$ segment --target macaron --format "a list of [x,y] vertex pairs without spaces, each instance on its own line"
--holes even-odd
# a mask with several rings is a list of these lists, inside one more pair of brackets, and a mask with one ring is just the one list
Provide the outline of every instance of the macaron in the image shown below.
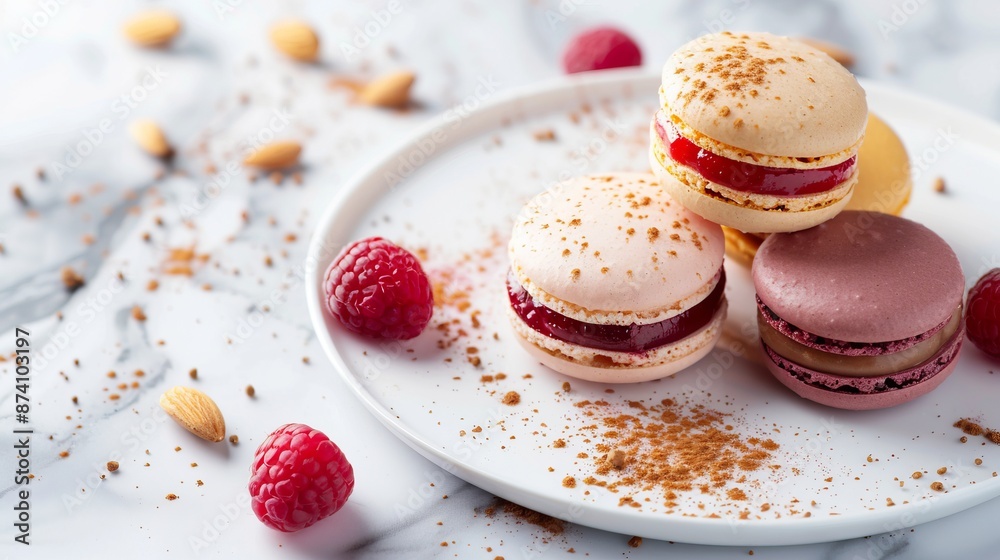
[[751,270],[757,297],[759,331],[768,369],[782,383],[802,397],[832,407],[856,410],[884,408],[901,404],[934,390],[953,370],[963,341],[962,302],[965,281],[958,259],[946,242],[928,228],[903,218],[875,212],[846,211],[823,224],[804,231],[771,235],[761,244]]
[[[875,211],[899,216],[909,201],[912,190],[909,158],[900,137],[881,119],[873,113],[869,113],[864,138],[858,153],[858,179],[852,196],[845,209],[852,210]],[[731,228],[723,227],[726,243],[726,253],[728,257],[747,266],[751,264],[757,250],[767,234],[747,233]]]
[[857,155],[864,133],[868,110],[864,91],[849,71],[821,50],[790,38],[764,33],[721,33],[697,38],[675,51],[664,66],[659,94],[661,106],[650,123],[650,164],[669,194],[687,208],[713,222],[744,232],[786,232],[806,229],[832,218],[848,204],[858,175]]
[[511,265],[507,280],[508,315],[519,342],[537,360],[557,372],[587,380],[612,383],[638,382],[669,376],[698,361],[712,349],[721,334],[727,306],[723,265],[724,245],[721,227],[696,215],[663,193],[661,183],[651,174],[622,173],[577,177],[531,199],[516,218],[507,252]]

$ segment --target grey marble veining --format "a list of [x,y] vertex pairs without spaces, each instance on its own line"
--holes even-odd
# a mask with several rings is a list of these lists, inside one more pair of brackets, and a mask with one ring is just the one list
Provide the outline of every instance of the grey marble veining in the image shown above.
[[[107,556],[141,550],[144,556],[399,558],[527,558],[589,554],[592,558],[746,558],[749,550],[647,541],[639,549],[626,548],[627,537],[573,525],[556,537],[510,519],[477,514],[493,497],[436,468],[383,430],[338,380],[318,374],[325,359],[311,332],[299,273],[317,216],[349,176],[433,115],[463,101],[484,78],[502,91],[557,76],[561,47],[575,32],[594,24],[614,23],[638,37],[651,70],[684,40],[719,29],[757,29],[833,40],[858,55],[857,73],[1000,120],[1000,3],[990,0],[824,0],[670,0],[540,0],[516,2],[401,0],[402,9],[350,54],[345,48],[387,3],[188,1],[171,3],[185,21],[185,33],[169,51],[141,51],[126,44],[118,29],[126,15],[157,3],[128,1],[109,6],[92,0],[0,1],[0,81],[0,244],[0,351],[9,352],[15,326],[27,327],[46,362],[33,376],[34,427],[40,435],[34,442],[34,543],[27,555],[4,542],[3,551],[16,557]],[[289,538],[266,532],[239,501],[246,479],[213,465],[190,466],[196,442],[171,429],[155,406],[158,393],[197,366],[203,384],[243,417],[233,427],[242,444],[217,450],[234,464],[246,465],[264,433],[292,417],[324,414],[342,445],[357,449],[358,495],[328,528]],[[754,558],[854,560],[1000,557],[1000,535],[993,526],[1000,509],[997,500],[933,523],[847,542],[754,550]],[[348,93],[329,84],[334,77],[368,77],[401,66],[416,70],[419,109],[401,115],[350,106]],[[251,139],[264,134],[306,138],[302,186],[287,178],[279,188],[239,167],[228,173]],[[275,54],[266,40],[267,24],[284,15],[312,20],[324,37],[323,63],[314,67],[292,66]],[[136,151],[124,129],[137,116],[162,121],[180,152],[171,167],[163,166]],[[208,265],[195,262],[192,278],[163,275],[165,256],[171,248],[190,247],[213,257]],[[12,377],[8,361],[0,365],[0,423],[11,424]],[[68,295],[58,277],[67,264],[86,277],[86,286]],[[111,482],[95,476],[110,455],[119,456],[124,469]],[[141,388],[121,390],[120,400],[106,399],[119,382],[132,381],[142,368]],[[167,507],[165,492],[180,494],[180,504],[200,499],[194,510]],[[9,195],[12,184],[20,184],[28,201],[27,209]],[[140,305],[150,317],[144,324],[129,318],[132,305]],[[242,386],[257,387],[257,403],[241,398]],[[0,472],[12,471],[12,458],[2,454]],[[37,16],[45,4],[58,6],[47,18]],[[0,501],[11,491],[10,481],[0,483]],[[155,276],[161,287],[150,293],[145,283]]]

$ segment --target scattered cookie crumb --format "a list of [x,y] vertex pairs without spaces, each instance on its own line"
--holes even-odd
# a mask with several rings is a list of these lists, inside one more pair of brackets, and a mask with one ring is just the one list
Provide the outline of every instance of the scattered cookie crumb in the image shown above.
[[229,436],[229,442],[233,445],[237,445],[239,441],[239,439],[237,435],[234,434]]
[[143,322],[147,320],[147,317],[142,308],[138,305],[134,305],[131,310],[131,314],[132,318],[139,322]]
[[108,461],[106,465],[107,470],[110,472],[114,472],[118,470],[119,468],[119,463],[116,461]]
[[916,471],[911,474],[913,479],[919,479],[922,477],[922,473],[920,471]]
[[933,482],[930,486],[932,490],[937,491],[939,492],[944,491],[944,486],[941,482],[937,481]]
[[169,493],[164,497],[169,501],[173,501],[179,498],[180,497],[173,493]]
[[255,390],[253,386],[248,384],[245,390],[245,391],[247,395],[248,396],[252,398],[255,396]]
[[643,539],[637,536],[632,536],[626,544],[631,548],[637,548],[642,545]]
[[198,377],[198,372],[197,368],[193,368],[189,370],[189,377],[192,379],[197,379]]
[[507,405],[512,406],[516,405],[520,403],[520,394],[514,391],[510,391],[505,394],[502,400],[503,404]]
[[568,488],[576,488],[576,479],[571,476],[566,476],[562,481],[562,486]]
[[941,467],[935,472],[940,475],[944,475],[947,471],[947,467]]

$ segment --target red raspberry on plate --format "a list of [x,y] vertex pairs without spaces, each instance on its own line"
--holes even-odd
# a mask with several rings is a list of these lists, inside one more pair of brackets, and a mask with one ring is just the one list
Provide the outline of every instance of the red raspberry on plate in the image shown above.
[[305,528],[335,513],[343,507],[354,488],[353,468],[341,451],[325,434],[306,425],[293,423],[282,426],[270,434],[255,452],[249,485],[253,511],[265,525],[283,532],[294,532]]
[[621,31],[610,27],[599,27],[584,32],[571,39],[563,55],[563,65],[566,72],[571,73],[622,67],[640,66],[642,62],[642,54],[637,44],[627,35]]
[[429,280],[414,255],[390,242],[379,237],[371,237],[356,242],[343,249],[326,272],[324,286],[327,309],[349,330],[371,337],[393,339],[410,339],[420,334],[430,321],[433,310],[433,297]]
[[978,280],[969,292],[967,301],[966,318],[967,335],[970,341],[982,351],[1000,359],[1000,267],[991,270]]

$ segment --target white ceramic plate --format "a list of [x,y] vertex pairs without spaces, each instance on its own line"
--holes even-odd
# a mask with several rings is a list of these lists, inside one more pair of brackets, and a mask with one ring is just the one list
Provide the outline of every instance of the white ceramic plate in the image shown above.
[[[467,481],[508,500],[569,521],[628,535],[714,545],[780,545],[830,541],[903,529],[966,509],[1000,494],[1000,447],[971,436],[964,445],[953,423],[961,417],[978,417],[987,425],[1000,426],[995,397],[1000,391],[1000,366],[967,343],[955,373],[933,394],[893,409],[860,413],[834,410],[803,401],[777,383],[753,360],[754,316],[753,292],[747,270],[728,262],[729,342],[693,367],[667,380],[635,385],[607,386],[568,379],[535,363],[517,346],[504,315],[505,242],[513,217],[524,202],[559,179],[583,173],[647,170],[647,125],[656,105],[658,77],[629,70],[571,77],[482,102],[476,98],[438,118],[348,184],[323,217],[311,243],[307,299],[316,334],[336,370],[375,416],[416,451]],[[675,508],[665,508],[662,490],[613,492],[581,482],[593,473],[598,437],[585,438],[579,428],[591,422],[573,403],[603,399],[622,410],[630,399],[656,403],[665,398],[677,398],[730,414],[737,434],[773,438],[780,446],[770,461],[780,467],[754,470],[740,486],[748,500],[729,500],[723,493],[682,492]],[[870,107],[901,134],[914,161],[915,191],[905,215],[934,229],[957,250],[970,284],[989,267],[1000,266],[1000,231],[994,219],[1000,204],[1000,127],[973,115],[867,82]],[[321,278],[331,258],[349,241],[377,234],[421,252],[425,268],[457,301],[436,311],[434,322],[419,338],[404,343],[371,341],[347,333],[322,309]],[[450,333],[468,332],[448,347],[437,324],[452,321]],[[934,193],[930,186],[936,175],[947,179],[948,194]],[[522,401],[514,407],[500,402],[508,391],[517,391]],[[481,375],[507,374],[503,381],[481,382]],[[535,132],[552,130],[555,141],[538,140]],[[478,350],[479,368],[468,359],[470,345]],[[632,496],[642,507],[619,505],[624,496]],[[574,489],[561,485],[567,475],[579,481]],[[460,311],[462,296],[454,291],[466,291],[469,308]],[[933,481],[944,482],[945,493],[931,490]],[[472,325],[471,311],[478,310],[479,329]],[[567,379],[573,385],[569,395],[560,390]],[[927,472],[919,481],[910,477],[915,470]],[[566,447],[552,446],[561,437]]]

